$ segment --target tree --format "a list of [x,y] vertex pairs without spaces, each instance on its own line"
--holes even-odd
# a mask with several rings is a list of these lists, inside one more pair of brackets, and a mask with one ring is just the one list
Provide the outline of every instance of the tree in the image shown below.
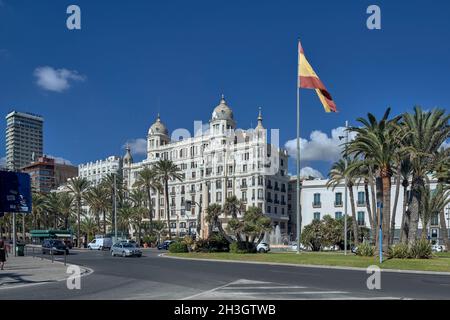
[[47,212],[47,225],[50,226],[53,224],[53,229],[58,229],[58,219],[60,211],[61,206],[60,202],[60,198],[57,193],[53,192],[52,192],[45,195],[45,203],[44,207],[46,212]]
[[301,243],[306,247],[310,247],[312,251],[320,251],[322,247],[322,222],[319,220],[313,220],[310,224],[305,226],[301,234]]
[[41,194],[37,193],[33,193],[32,196],[32,208],[33,224],[33,228],[35,229],[39,229],[40,227],[41,222],[43,219],[44,212],[45,208],[45,197]]
[[108,208],[110,208],[110,219],[112,225],[115,220],[113,216],[114,211],[115,207],[120,210],[124,197],[124,185],[123,180],[120,174],[116,173],[109,173],[103,178],[101,182],[101,186],[108,192],[109,196],[109,204]]
[[431,190],[428,185],[424,186],[420,191],[421,194],[420,209],[419,213],[422,224],[422,239],[426,239],[427,230],[430,224],[431,216],[438,215],[450,202],[449,191],[445,190],[442,184],[438,184],[435,190]]
[[217,228],[219,233],[230,243],[232,243],[233,239],[227,234],[223,228],[222,223],[220,216],[223,212],[222,208],[223,207],[218,204],[213,204],[209,205],[206,211],[206,215],[205,220],[209,225],[209,234],[211,234],[214,229]]
[[101,184],[91,187],[86,195],[86,200],[91,210],[94,214],[97,225],[98,230],[101,231],[100,224],[100,214],[102,215],[103,225],[103,235],[106,235],[107,220],[106,219],[106,213],[112,206],[109,195],[109,190],[106,186],[106,184]]
[[347,166],[351,170],[346,170],[345,161],[341,159],[334,163],[329,173],[330,178],[326,184],[327,188],[332,188],[333,191],[338,185],[342,183],[347,179],[347,183],[346,186],[349,191],[350,202],[353,220],[352,221],[353,232],[355,235],[355,239],[358,239],[358,228],[357,221],[355,217],[356,213],[355,203],[354,198],[353,187],[357,179],[359,174],[356,170],[358,161],[354,158],[349,158]]
[[73,194],[77,212],[77,242],[79,247],[81,247],[80,237],[81,225],[81,221],[82,207],[83,201],[89,188],[89,182],[86,178],[80,177],[76,177],[68,180],[68,186],[69,191]]
[[236,238],[236,240],[240,240],[241,238],[240,234],[241,230],[241,226],[239,221],[238,216],[241,215],[244,210],[244,203],[235,196],[231,196],[226,199],[223,210],[225,217],[231,216],[230,222],[228,221],[229,230],[233,233]]
[[65,192],[59,193],[60,212],[63,219],[63,221],[64,229],[67,230],[69,226],[70,216],[72,215],[73,211],[73,204],[74,200],[73,196],[69,193]]
[[408,188],[412,170],[411,163],[408,156],[404,158],[401,163],[400,171],[402,182],[401,182],[403,189],[403,199],[402,214],[402,218],[400,234],[400,242],[404,243],[408,241],[408,237],[410,221],[410,213],[407,209],[408,199],[407,194],[408,196]]
[[[161,189],[161,185],[159,181],[159,173],[156,168],[145,167],[140,171],[139,171],[137,179],[135,183],[134,182],[134,187],[140,188],[145,190],[147,197],[148,213],[149,219],[150,233],[152,233],[153,223],[153,210],[151,192],[157,190],[159,191]],[[168,205],[165,206],[168,208]],[[168,202],[165,203],[168,204]]]
[[91,235],[95,235],[97,228],[95,221],[95,220],[88,216],[82,220],[82,221],[80,226],[82,231],[87,235],[87,237],[86,241],[88,242],[92,239]]
[[408,236],[409,243],[413,243],[417,239],[420,206],[421,196],[421,191],[425,186],[425,182],[427,174],[432,173],[434,160],[440,147],[450,136],[450,127],[448,123],[450,118],[450,114],[445,114],[444,109],[436,109],[429,111],[423,111],[420,106],[416,106],[413,113],[405,113],[403,116],[403,126],[408,135],[402,142],[409,147],[410,153],[410,159],[412,167],[412,175],[411,192],[408,201],[408,209],[410,212],[410,222]]
[[[170,228],[170,222],[169,201],[169,197],[168,184],[170,180],[175,180],[182,181],[182,176],[180,168],[171,161],[169,160],[159,160],[156,164],[155,168],[157,177],[159,181],[161,181],[164,187],[165,205],[167,220],[168,227]],[[171,239],[171,233],[169,228],[169,239]]]
[[376,189],[382,199],[383,209],[382,208],[383,237],[382,244],[383,250],[386,254],[389,246],[390,232],[391,200],[391,185],[392,171],[391,166],[394,161],[395,154],[399,152],[400,148],[397,142],[402,141],[404,130],[398,130],[398,125],[401,115],[389,120],[390,108],[388,108],[380,121],[376,120],[375,116],[370,113],[368,115],[368,119],[360,118],[356,119],[364,126],[360,127],[351,127],[350,130],[357,133],[356,138],[348,145],[348,152],[357,156],[362,156],[366,159],[369,159],[377,168],[377,184]]
[[134,212],[133,208],[129,202],[124,202],[121,208],[119,209],[118,213],[118,227],[119,225],[121,231],[125,231],[129,234],[129,230],[130,222],[133,216]]
[[129,195],[129,200],[132,202],[133,206],[133,214],[131,219],[132,219],[134,227],[138,230],[138,241],[140,241],[142,237],[142,221],[144,217],[146,212],[145,203],[146,196],[145,192],[141,189],[132,189]]

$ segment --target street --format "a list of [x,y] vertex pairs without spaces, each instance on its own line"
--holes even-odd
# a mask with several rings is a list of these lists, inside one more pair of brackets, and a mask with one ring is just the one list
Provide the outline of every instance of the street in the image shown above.
[[[174,259],[160,256],[164,252],[153,249],[144,249],[144,256],[140,258],[111,257],[109,251],[72,250],[67,262],[92,269],[94,273],[81,277],[81,290],[68,290],[64,281],[17,288],[0,289],[0,299],[172,299],[213,299],[218,300],[235,299],[239,300],[260,299],[442,299],[450,299],[450,276],[440,275],[396,273],[381,272],[381,290],[370,290],[365,286],[369,275],[362,271],[303,267],[198,261]],[[56,261],[64,258],[56,256]]]

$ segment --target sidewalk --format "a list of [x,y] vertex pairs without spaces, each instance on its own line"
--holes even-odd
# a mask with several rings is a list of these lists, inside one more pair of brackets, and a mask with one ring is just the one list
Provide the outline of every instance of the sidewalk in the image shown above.
[[[49,283],[65,280],[70,275],[66,273],[68,265],[64,267],[64,263],[56,261],[53,263],[47,259],[41,259],[40,257],[24,256],[16,257],[9,255],[5,264],[4,270],[0,270],[0,290],[4,289]],[[82,275],[91,272],[88,269],[81,267],[81,271]]]

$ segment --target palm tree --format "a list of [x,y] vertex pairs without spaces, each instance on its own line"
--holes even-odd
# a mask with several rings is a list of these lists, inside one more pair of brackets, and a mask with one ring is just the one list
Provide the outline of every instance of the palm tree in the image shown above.
[[209,205],[206,211],[206,215],[205,220],[209,225],[209,234],[212,234],[211,233],[214,228],[218,228],[219,233],[230,243],[232,243],[233,239],[226,233],[222,226],[222,221],[220,220],[220,216],[222,213],[222,206],[218,204],[212,204],[210,205]]
[[345,160],[341,159],[333,164],[329,173],[329,179],[326,185],[327,189],[331,187],[333,191],[336,187],[347,179],[346,187],[348,188],[349,192],[350,201],[353,220],[352,224],[353,228],[355,246],[359,241],[357,220],[355,219],[356,213],[353,188],[358,177],[358,175],[355,169],[357,166],[356,162],[359,161],[354,158],[350,158],[347,164],[347,168],[351,168],[350,170],[346,170]]
[[403,114],[404,130],[410,134],[403,141],[405,145],[409,147],[410,153],[410,159],[412,167],[412,177],[411,192],[408,201],[408,207],[411,217],[408,236],[409,243],[413,242],[417,239],[421,196],[420,192],[425,186],[425,182],[427,174],[432,173],[434,160],[440,147],[450,136],[450,127],[448,123],[450,119],[450,114],[446,114],[444,109],[435,109],[431,111],[422,111],[421,107],[415,106],[413,114],[407,113]]
[[146,209],[145,210],[146,203],[145,205],[146,193],[141,189],[132,189],[129,195],[129,200],[132,202],[133,206],[133,212],[132,219],[134,226],[138,231],[138,241],[142,240],[141,239],[142,231],[142,221],[144,217]]
[[47,213],[47,222],[49,226],[51,225],[50,221],[52,221],[53,227],[54,229],[58,229],[58,218],[60,211],[61,206],[60,201],[59,195],[55,192],[51,192],[51,193],[46,194],[45,201],[45,210]]
[[[147,200],[149,221],[150,233],[153,233],[153,204],[151,195],[152,191],[159,190],[161,189],[161,185],[159,181],[158,173],[156,168],[146,167],[139,171],[137,179],[133,186],[145,190],[147,196]],[[165,203],[168,204],[168,202]]]
[[[243,202],[233,195],[233,196],[227,198],[224,205],[223,210],[225,217],[231,216],[231,218],[236,222],[233,222],[239,224],[238,215],[243,214],[241,213],[245,210],[245,206]],[[241,240],[239,228],[235,227],[237,228],[233,228],[236,239],[237,240]]]
[[74,200],[73,196],[69,193],[65,192],[61,193],[60,193],[59,197],[60,209],[61,216],[63,217],[64,221],[64,229],[68,230],[70,217],[72,215],[73,211],[73,204]]
[[[166,212],[167,218],[167,223],[168,227],[170,227],[169,203],[169,195],[168,186],[169,180],[177,180],[182,181],[182,176],[180,168],[171,161],[169,160],[159,160],[156,164],[155,168],[156,170],[156,175],[158,180],[162,182],[164,187],[165,205]],[[171,233],[169,228],[169,239],[171,239]]]
[[91,240],[91,236],[95,235],[97,228],[95,221],[95,220],[88,216],[84,218],[80,226],[83,232],[86,233],[87,237],[87,240],[85,241],[89,242]]
[[442,184],[438,184],[435,190],[431,190],[429,186],[427,185],[421,189],[420,216],[422,223],[422,229],[423,227],[422,235],[422,239],[426,239],[427,232],[425,230],[429,227],[431,219],[433,215],[438,215],[447,205],[450,201],[449,193]]
[[377,168],[377,192],[382,198],[383,209],[382,210],[383,238],[382,245],[384,253],[388,251],[390,235],[391,196],[391,185],[392,171],[391,166],[394,161],[395,154],[399,152],[400,148],[397,142],[402,140],[403,131],[398,129],[398,123],[401,117],[398,116],[391,120],[387,120],[391,111],[389,107],[380,121],[377,121],[375,116],[370,113],[368,115],[368,120],[359,117],[357,121],[363,124],[363,127],[351,127],[350,130],[357,133],[356,138],[348,145],[348,152],[357,156],[362,155],[365,159],[369,159]]
[[401,162],[401,167],[400,171],[402,180],[403,194],[402,218],[400,234],[400,242],[404,243],[408,241],[408,236],[410,221],[410,213],[408,209],[407,211],[408,197],[407,198],[408,193],[409,179],[410,179],[412,170],[411,163],[408,156]]
[[73,194],[77,212],[77,239],[78,247],[81,247],[80,237],[81,225],[81,219],[82,207],[83,201],[89,188],[90,183],[86,178],[80,177],[75,177],[68,180],[68,186],[69,191]]
[[106,235],[106,229],[107,225],[106,218],[106,213],[111,207],[109,195],[108,190],[103,183],[98,185],[91,187],[86,195],[86,200],[89,205],[90,209],[93,211],[97,225],[98,230],[101,231],[100,224],[100,214],[102,214],[103,226],[103,235]]
[[45,199],[43,195],[38,193],[33,193],[32,196],[32,207],[33,223],[33,227],[34,229],[38,229],[40,228],[40,224],[43,218],[43,213],[45,209]]
[[[436,155],[436,162],[434,166],[435,170],[434,175],[438,182],[444,190],[449,191],[450,189],[450,149],[449,148],[443,149]],[[444,242],[446,251],[450,250],[450,241],[446,224],[445,219],[445,213],[443,208],[439,213],[440,231],[441,236]]]
[[[108,207],[110,210],[111,224],[113,224],[114,219],[113,215],[114,211],[115,204],[118,210],[121,206],[124,199],[124,183],[122,178],[119,174],[115,173],[109,173],[101,180],[101,185],[106,191],[109,195],[108,200],[109,198],[109,203]],[[104,226],[104,232],[106,232],[106,226]]]

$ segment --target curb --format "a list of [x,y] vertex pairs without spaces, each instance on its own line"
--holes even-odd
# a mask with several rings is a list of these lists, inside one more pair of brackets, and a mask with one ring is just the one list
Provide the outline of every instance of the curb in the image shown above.
[[[232,260],[214,259],[188,258],[182,257],[170,256],[165,253],[163,253],[158,255],[158,256],[166,258],[185,260],[218,262],[233,263],[254,264],[265,265],[284,266],[288,266],[306,268],[329,269],[343,270],[354,271],[362,271],[367,272],[367,268],[353,267],[333,266],[317,265],[301,264],[283,263],[269,262],[247,261]],[[414,274],[418,274],[437,275],[450,276],[450,272],[426,271],[412,270],[390,269],[380,269],[381,272],[396,273]]]
[[[43,285],[58,282],[65,281],[68,279],[66,278],[61,278],[63,279],[53,280],[50,282],[45,282],[31,283],[13,286],[5,287],[0,287],[0,290],[14,289],[32,286]],[[68,263],[67,262],[66,267],[73,266],[75,266],[79,267],[82,271],[79,278],[90,275],[95,272],[94,271],[94,270],[88,267],[72,264]],[[52,263],[56,263],[63,264],[64,266],[64,262],[59,261],[55,261]],[[48,261],[50,260],[45,258],[43,258]]]

